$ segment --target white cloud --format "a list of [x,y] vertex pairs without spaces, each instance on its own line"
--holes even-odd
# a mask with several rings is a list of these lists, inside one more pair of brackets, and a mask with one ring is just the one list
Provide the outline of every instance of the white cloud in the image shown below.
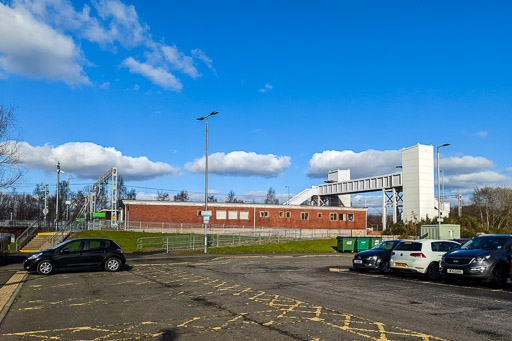
[[508,167],[507,169],[506,167],[504,171],[507,172],[511,172],[512,174],[512,167]]
[[160,49],[162,53],[163,58],[170,66],[195,79],[201,76],[200,74],[194,65],[193,58],[185,55],[181,52],[174,46],[160,45]]
[[91,0],[92,5],[83,4],[82,10],[77,10],[69,0],[14,0],[12,7],[0,3],[0,68],[0,77],[6,77],[10,72],[34,78],[45,78],[63,81],[70,85],[91,84],[82,67],[87,63],[79,47],[79,39],[87,40],[115,53],[120,46],[128,50],[141,48],[146,60],[138,63],[131,57],[124,60],[121,64],[130,68],[130,72],[139,74],[151,80],[155,84],[171,91],[181,91],[182,83],[170,72],[176,70],[195,79],[201,76],[194,62],[195,57],[213,70],[212,61],[199,48],[192,51],[194,58],[183,53],[175,46],[169,46],[161,42],[156,42],[152,39],[149,26],[141,20],[134,6],[125,4],[118,0]]
[[89,26],[86,30],[89,40],[99,42],[112,42],[117,41],[123,46],[127,48],[132,48],[140,45],[150,39],[149,34],[149,26],[140,22],[138,15],[133,5],[128,6],[117,0],[100,0],[92,2],[99,16],[108,27],[108,30],[102,30],[100,26],[95,27],[96,31],[91,28],[95,26]]
[[208,68],[212,70],[215,75],[217,75],[216,71],[213,66],[213,62],[212,59],[207,56],[206,55],[204,52],[198,49],[195,49],[191,51],[193,57],[203,62]]
[[145,180],[179,175],[179,170],[166,163],[150,161],[147,157],[143,156],[139,157],[132,157],[124,155],[113,147],[104,147],[93,143],[85,142],[71,142],[55,147],[49,145],[39,146],[32,146],[25,142],[20,142],[19,146],[23,165],[28,168],[33,169],[39,169],[48,172],[55,172],[55,164],[60,161],[62,168],[65,172],[75,174],[81,178],[96,179],[113,166],[118,167],[118,172],[127,180]]
[[274,88],[273,87],[273,86],[267,83],[268,84],[265,84],[264,88],[257,90],[262,93],[266,93]]
[[63,81],[70,85],[91,84],[80,63],[84,62],[81,51],[75,44],[72,38],[59,32],[45,23],[39,21],[22,6],[13,8],[0,3],[0,68],[9,73],[18,74],[33,78],[44,78]]
[[140,74],[148,78],[155,84],[167,89],[170,89],[179,92],[183,86],[179,80],[173,75],[165,70],[161,68],[156,68],[149,64],[139,62],[135,60],[130,56],[121,63],[121,67],[127,67],[131,73]]
[[308,176],[318,178],[326,178],[329,171],[340,169],[350,169],[352,179],[386,174],[396,172],[396,166],[401,165],[401,151],[397,150],[380,151],[374,150],[369,150],[358,153],[348,150],[340,151],[331,150],[320,153],[315,153],[309,162],[310,167],[307,172]]
[[483,171],[481,172],[477,172],[447,176],[444,177],[444,182],[446,187],[465,190],[464,192],[471,192],[477,187],[490,186],[494,187],[499,186],[512,186],[512,178],[496,172],[492,171]]
[[[235,151],[227,154],[223,153],[215,153],[208,156],[209,166],[209,173],[224,175],[253,176],[257,176],[272,177],[277,176],[287,170],[291,163],[289,156],[278,156],[271,154],[257,154],[253,152]],[[191,163],[186,163],[185,168],[189,171],[195,173],[200,173],[205,171],[205,157],[204,157],[195,160]]]
[[487,131],[479,131],[481,132],[477,132],[476,135],[483,138],[487,137],[488,133]]
[[494,167],[494,163],[491,161],[483,157],[463,156],[461,157],[452,157],[444,158],[440,159],[440,169],[449,174],[463,174],[468,173],[479,172]]
[[106,89],[105,90],[109,88],[110,86],[110,82],[105,82],[101,84],[98,86],[102,89]]
[[158,195],[157,193],[153,193],[137,192],[136,196],[136,200],[156,200]]

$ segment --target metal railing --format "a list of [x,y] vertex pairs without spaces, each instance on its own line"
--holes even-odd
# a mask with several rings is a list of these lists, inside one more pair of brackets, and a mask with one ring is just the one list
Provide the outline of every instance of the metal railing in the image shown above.
[[[250,230],[231,229],[230,234],[225,230],[209,228],[207,240],[208,247],[220,247],[250,245],[277,243],[299,240],[304,240],[334,238],[340,235],[340,230],[330,230],[326,229],[322,230],[300,229],[273,229],[265,228]],[[200,249],[204,249],[204,234],[190,234],[186,235],[153,237],[145,237],[137,239],[137,248],[140,250],[148,249],[155,250],[164,250],[167,252],[171,252]],[[350,236],[350,230],[345,230],[344,235]]]
[[16,239],[16,251],[18,251],[26,245],[35,234],[39,228],[40,226],[40,221],[33,221],[33,223],[23,232]]
[[70,232],[74,230],[75,222],[74,220],[67,220],[69,221],[61,222],[63,223],[55,225],[55,230],[56,234],[52,237],[51,241],[51,245],[54,246],[60,243],[68,236]]

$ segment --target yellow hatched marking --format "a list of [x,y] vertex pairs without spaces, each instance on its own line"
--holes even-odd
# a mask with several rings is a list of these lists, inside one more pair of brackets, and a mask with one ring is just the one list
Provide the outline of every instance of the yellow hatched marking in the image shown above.
[[249,313],[241,313],[240,315],[232,319],[227,321],[226,323],[219,327],[214,327],[210,329],[215,330],[221,330],[221,329],[226,327],[231,323],[236,321],[242,318]]

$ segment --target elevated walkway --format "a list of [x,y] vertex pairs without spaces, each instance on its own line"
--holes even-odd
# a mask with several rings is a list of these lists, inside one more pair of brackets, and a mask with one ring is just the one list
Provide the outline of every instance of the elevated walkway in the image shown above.
[[304,190],[289,200],[284,203],[286,205],[300,205],[309,200],[314,196],[318,196],[318,186],[312,186],[314,187],[310,188]]

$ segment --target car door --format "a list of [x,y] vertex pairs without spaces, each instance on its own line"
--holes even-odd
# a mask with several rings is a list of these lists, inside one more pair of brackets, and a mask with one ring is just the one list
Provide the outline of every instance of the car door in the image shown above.
[[436,241],[431,243],[431,249],[433,257],[433,261],[440,262],[443,255],[447,252],[453,249],[460,247],[461,246],[457,243],[446,241]]
[[86,265],[93,266],[100,265],[103,261],[105,257],[108,241],[102,240],[91,239],[86,241],[85,249],[84,252],[84,256]]
[[59,267],[71,267],[80,266],[84,263],[83,252],[84,244],[84,240],[73,240],[68,243],[64,244],[57,252],[54,259]]

